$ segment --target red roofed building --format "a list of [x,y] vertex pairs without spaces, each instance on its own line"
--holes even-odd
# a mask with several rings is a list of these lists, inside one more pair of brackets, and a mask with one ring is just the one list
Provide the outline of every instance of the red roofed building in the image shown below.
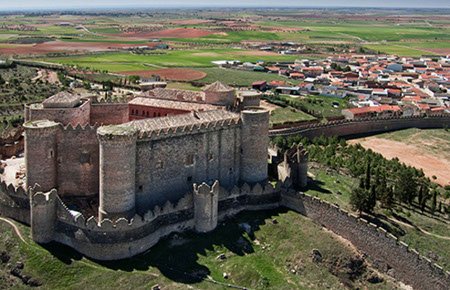
[[369,107],[354,108],[346,109],[342,110],[342,114],[344,115],[346,119],[354,119],[371,117],[388,116],[397,116],[401,115],[401,109],[399,106],[393,105],[383,105],[379,106]]

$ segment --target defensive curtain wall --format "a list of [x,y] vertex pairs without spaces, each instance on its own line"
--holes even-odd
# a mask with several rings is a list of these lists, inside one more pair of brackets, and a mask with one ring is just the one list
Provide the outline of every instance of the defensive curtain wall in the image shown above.
[[376,268],[417,289],[447,289],[450,284],[450,274],[389,233],[383,229],[320,199],[285,188],[280,185],[274,186],[270,184],[250,186],[246,184],[228,191],[221,188],[217,182],[212,186],[205,185],[194,185],[194,190],[175,203],[168,202],[162,207],[157,206],[143,215],[136,215],[129,220],[123,218],[113,221],[106,219],[99,223],[94,217],[87,218],[78,213],[69,210],[59,198],[56,189],[45,193],[39,192],[39,188],[30,189],[28,194],[22,189],[17,190],[12,186],[0,183],[0,214],[13,218],[27,224],[31,224],[33,239],[41,243],[55,241],[70,246],[85,255],[98,260],[111,260],[129,257],[143,252],[155,245],[161,238],[175,232],[190,230],[205,232],[213,230],[219,221],[245,210],[261,210],[274,209],[281,206],[297,211],[352,242],[359,250],[366,254],[368,259]]
[[270,130],[269,134],[271,137],[280,136],[285,136],[300,135],[310,139],[321,136],[337,136],[342,137],[377,134],[392,131],[413,128],[425,129],[444,128],[450,127],[450,114],[436,115],[423,116],[403,117],[368,118],[351,120],[341,120],[324,123],[317,123],[305,125],[301,125],[293,128],[278,129]]

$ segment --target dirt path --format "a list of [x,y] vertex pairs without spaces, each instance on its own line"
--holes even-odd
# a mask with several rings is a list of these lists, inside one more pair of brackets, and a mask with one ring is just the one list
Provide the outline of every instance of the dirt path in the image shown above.
[[13,222],[8,219],[1,217],[0,216],[0,220],[5,222],[10,225],[13,229],[15,233],[20,239],[23,242],[28,245],[28,243],[24,238],[21,233],[19,229]]
[[392,159],[396,157],[402,162],[406,164],[423,170],[426,176],[429,177],[436,176],[437,178],[435,182],[443,186],[450,185],[450,161],[443,156],[439,156],[425,152],[425,149],[411,145],[405,144],[401,142],[390,140],[374,137],[370,137],[368,138],[358,139],[349,141],[350,144],[360,143],[364,148],[372,150],[381,154],[388,159]]

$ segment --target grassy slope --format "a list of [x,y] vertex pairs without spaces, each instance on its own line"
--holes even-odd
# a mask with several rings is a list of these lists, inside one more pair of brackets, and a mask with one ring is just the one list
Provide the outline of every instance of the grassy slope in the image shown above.
[[[188,233],[161,242],[149,252],[131,259],[110,263],[100,263],[86,259],[66,247],[54,245],[43,248],[30,241],[28,227],[18,225],[24,234],[29,245],[20,242],[5,223],[0,220],[0,249],[5,249],[12,258],[11,262],[14,266],[16,261],[23,261],[25,265],[24,273],[40,280],[46,289],[76,289],[85,288],[108,289],[120,287],[122,289],[147,289],[157,283],[165,289],[185,289],[190,285],[198,289],[226,289],[222,286],[212,283],[204,277],[209,276],[216,281],[233,284],[255,289],[344,289],[339,278],[329,272],[328,267],[334,260],[347,261],[356,255],[349,248],[308,219],[293,212],[265,212],[242,214],[210,234],[200,236]],[[0,288],[25,288],[19,280],[5,281],[6,272],[5,265],[0,264]],[[367,289],[393,289],[392,282],[371,285],[362,278],[354,283],[352,287],[363,287]],[[324,261],[319,264],[313,263],[310,256],[313,249],[318,249],[322,254]],[[250,234],[246,233],[239,227],[239,223],[248,223],[252,229]],[[216,259],[219,254],[225,254],[226,260]],[[222,277],[224,272],[229,273],[229,280]],[[272,223],[272,219],[276,219],[278,224]],[[296,273],[290,272],[293,268],[297,269]],[[173,243],[182,244],[177,246]]]
[[[315,176],[316,182],[310,184],[309,189],[305,192],[336,204],[348,210],[351,210],[349,203],[351,189],[358,184],[358,181],[345,175],[339,174],[331,170],[326,170],[322,167],[311,168],[310,172]],[[383,218],[383,223],[392,228],[400,239],[419,251],[423,255],[433,258],[434,256],[436,262],[448,270],[450,270],[450,244],[448,240],[424,234],[416,229],[391,221],[387,221]],[[393,213],[405,219],[410,221],[412,225],[418,226],[434,234],[446,236],[450,236],[450,222],[426,216],[407,208],[398,206]],[[380,208],[376,208],[376,213],[383,215],[392,216],[392,212],[391,214]]]

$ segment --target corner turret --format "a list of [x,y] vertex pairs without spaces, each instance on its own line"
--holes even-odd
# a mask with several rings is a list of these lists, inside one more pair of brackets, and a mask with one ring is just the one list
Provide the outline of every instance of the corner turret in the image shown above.
[[43,191],[46,192],[57,187],[57,135],[59,128],[59,124],[52,121],[44,120],[38,120],[25,123],[24,125],[25,131],[25,151],[26,181],[27,187],[34,187],[37,183]]
[[194,209],[195,229],[196,231],[205,233],[213,230],[216,228],[218,221],[218,209],[219,187],[219,183],[217,180],[211,187],[204,183],[198,186],[194,183]]

